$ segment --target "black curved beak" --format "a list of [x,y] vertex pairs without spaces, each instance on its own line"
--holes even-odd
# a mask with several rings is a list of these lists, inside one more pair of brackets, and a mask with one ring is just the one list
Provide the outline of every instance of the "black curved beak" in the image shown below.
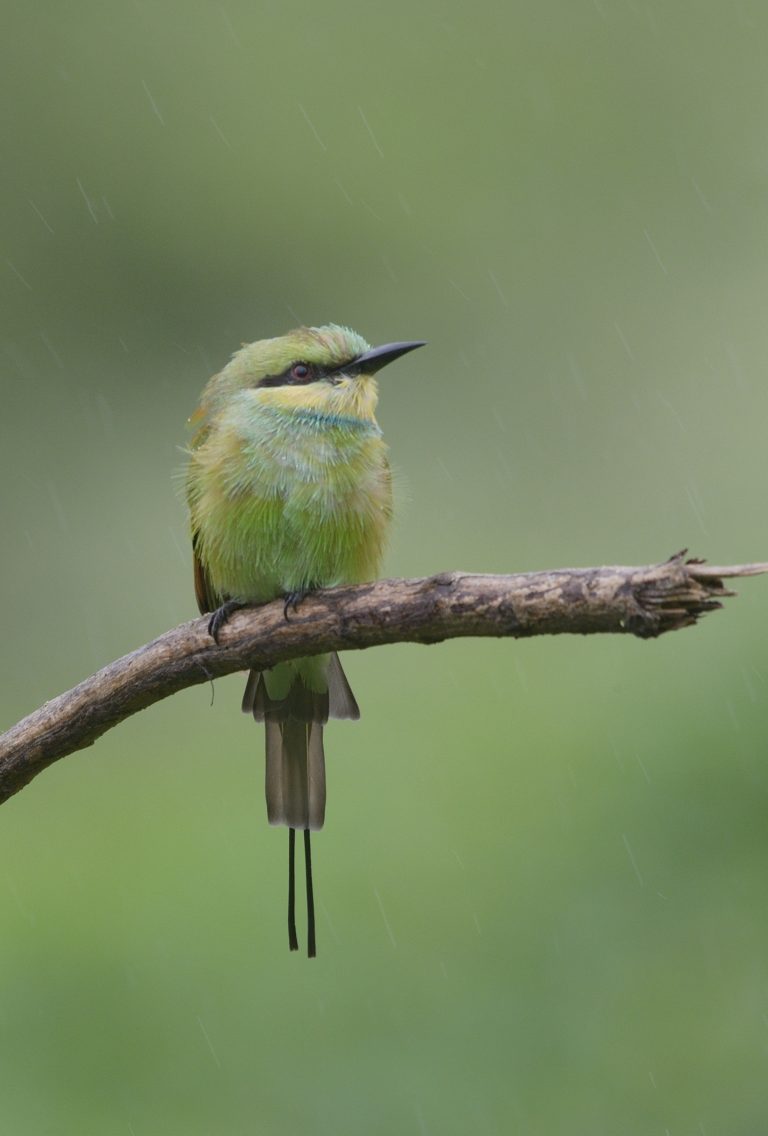
[[360,356],[351,363],[338,369],[348,375],[363,374],[374,374],[382,368],[405,354],[417,348],[425,345],[425,341],[407,341],[391,343],[371,349]]

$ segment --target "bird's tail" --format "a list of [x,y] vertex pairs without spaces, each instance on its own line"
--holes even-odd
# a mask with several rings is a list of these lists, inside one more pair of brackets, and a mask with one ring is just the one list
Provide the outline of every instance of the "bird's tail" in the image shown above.
[[310,831],[323,828],[326,794],[323,728],[329,717],[358,719],[359,709],[336,653],[284,663],[267,672],[250,671],[242,703],[243,712],[252,714],[255,720],[266,722],[266,796],[269,824],[289,826],[289,946],[297,950],[294,912],[294,850],[296,829],[304,830],[310,957],[315,954],[310,847]]

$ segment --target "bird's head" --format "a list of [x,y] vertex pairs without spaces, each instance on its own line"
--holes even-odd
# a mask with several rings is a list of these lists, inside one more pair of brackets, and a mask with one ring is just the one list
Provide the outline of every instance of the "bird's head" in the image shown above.
[[259,403],[286,410],[297,409],[369,420],[373,418],[378,396],[375,375],[382,367],[415,348],[423,345],[422,341],[398,342],[372,349],[361,336],[347,328],[335,325],[301,327],[282,336],[246,344],[233,357],[227,367],[210,381],[204,393],[196,424],[217,414],[233,395],[245,392]]

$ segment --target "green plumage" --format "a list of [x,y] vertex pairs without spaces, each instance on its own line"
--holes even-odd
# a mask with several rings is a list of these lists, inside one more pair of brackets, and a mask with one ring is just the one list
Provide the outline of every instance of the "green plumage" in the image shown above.
[[[374,416],[378,396],[374,371],[418,344],[395,344],[375,350],[351,330],[331,325],[318,328],[301,328],[285,336],[246,345],[207,386],[192,422],[195,427],[186,482],[194,550],[197,599],[202,611],[213,611],[228,601],[258,603],[310,591],[316,587],[370,580],[379,572],[392,512],[391,480],[385,445]],[[325,807],[325,770],[322,733],[327,717],[357,718],[358,708],[336,656],[323,656],[287,662],[264,674],[250,673],[242,708],[266,724],[267,757],[266,792],[269,822],[308,830],[322,827]]]

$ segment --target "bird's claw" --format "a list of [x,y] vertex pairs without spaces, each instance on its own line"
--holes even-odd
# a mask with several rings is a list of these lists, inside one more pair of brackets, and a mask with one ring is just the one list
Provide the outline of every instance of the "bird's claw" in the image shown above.
[[237,610],[245,606],[242,601],[234,600],[228,600],[219,606],[211,615],[208,625],[208,633],[218,645],[219,641],[218,635],[221,629],[227,622],[232,614]]
[[289,621],[288,611],[291,607],[295,614],[298,610],[298,606],[309,593],[309,590],[297,590],[287,593],[284,597],[284,617],[285,621]]

